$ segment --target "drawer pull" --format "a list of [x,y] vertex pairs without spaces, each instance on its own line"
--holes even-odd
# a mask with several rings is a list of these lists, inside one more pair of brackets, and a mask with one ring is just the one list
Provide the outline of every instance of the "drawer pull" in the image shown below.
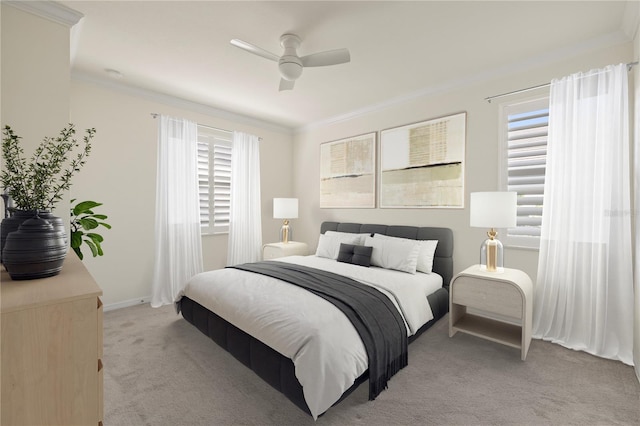
[[101,359],[98,359],[98,372],[102,371],[103,367],[103,364]]

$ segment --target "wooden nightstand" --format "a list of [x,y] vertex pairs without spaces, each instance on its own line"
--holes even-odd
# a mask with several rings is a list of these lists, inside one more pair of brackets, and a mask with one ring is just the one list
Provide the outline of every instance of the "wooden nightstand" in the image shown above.
[[[516,348],[521,349],[521,359],[525,360],[531,341],[532,311],[532,282],[528,275],[519,270],[505,268],[503,273],[491,273],[480,269],[480,265],[474,265],[461,272],[452,279],[450,287],[450,299],[449,336],[451,337],[458,331],[463,332]],[[474,314],[467,313],[467,308],[473,308],[478,311]]]
[[306,243],[290,241],[287,243],[281,243],[283,242],[265,244],[263,247],[263,260],[267,260],[282,257],[296,255],[308,255],[308,247]]

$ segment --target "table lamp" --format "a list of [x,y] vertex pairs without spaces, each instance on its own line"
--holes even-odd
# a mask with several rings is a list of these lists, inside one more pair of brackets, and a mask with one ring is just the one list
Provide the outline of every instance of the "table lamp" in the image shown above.
[[504,228],[515,227],[517,223],[517,192],[476,192],[470,194],[470,225],[474,227],[491,228],[487,233],[488,239],[481,245],[480,264],[481,269],[491,272],[503,272],[503,245],[496,237],[498,233],[495,228]]
[[283,219],[283,223],[280,234],[282,244],[289,242],[290,233],[289,220],[298,218],[298,198],[273,198],[273,217],[276,219]]

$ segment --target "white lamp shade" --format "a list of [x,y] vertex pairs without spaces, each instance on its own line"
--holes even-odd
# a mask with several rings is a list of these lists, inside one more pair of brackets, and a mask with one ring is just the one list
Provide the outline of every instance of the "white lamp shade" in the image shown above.
[[273,198],[273,217],[276,219],[293,219],[298,218],[298,198]]
[[493,228],[504,228],[515,227],[517,223],[517,192],[476,192],[470,194],[470,224],[472,227]]

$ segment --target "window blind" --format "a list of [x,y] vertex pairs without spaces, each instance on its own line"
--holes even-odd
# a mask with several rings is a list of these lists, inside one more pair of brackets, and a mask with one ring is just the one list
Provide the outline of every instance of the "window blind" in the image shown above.
[[214,230],[221,232],[228,232],[230,218],[231,174],[231,140],[226,140],[222,141],[216,140],[213,146],[213,160],[214,164],[213,171],[213,205],[214,209],[213,214]]
[[209,154],[209,146],[208,142],[202,142],[199,134],[198,149],[198,173],[199,195],[199,206],[201,227],[208,229],[210,221],[210,211],[211,213],[209,186],[209,167],[210,163]]
[[198,126],[198,174],[200,205],[200,217],[202,233],[208,234],[228,232],[230,215],[231,155],[231,133],[225,132],[203,126]]
[[549,112],[548,107],[548,98],[511,106],[505,107],[506,123],[506,162],[505,179],[503,179],[503,189],[517,192],[517,227],[507,229],[506,243],[512,245],[539,248],[539,238],[541,234],[542,216],[544,200],[544,190]]

